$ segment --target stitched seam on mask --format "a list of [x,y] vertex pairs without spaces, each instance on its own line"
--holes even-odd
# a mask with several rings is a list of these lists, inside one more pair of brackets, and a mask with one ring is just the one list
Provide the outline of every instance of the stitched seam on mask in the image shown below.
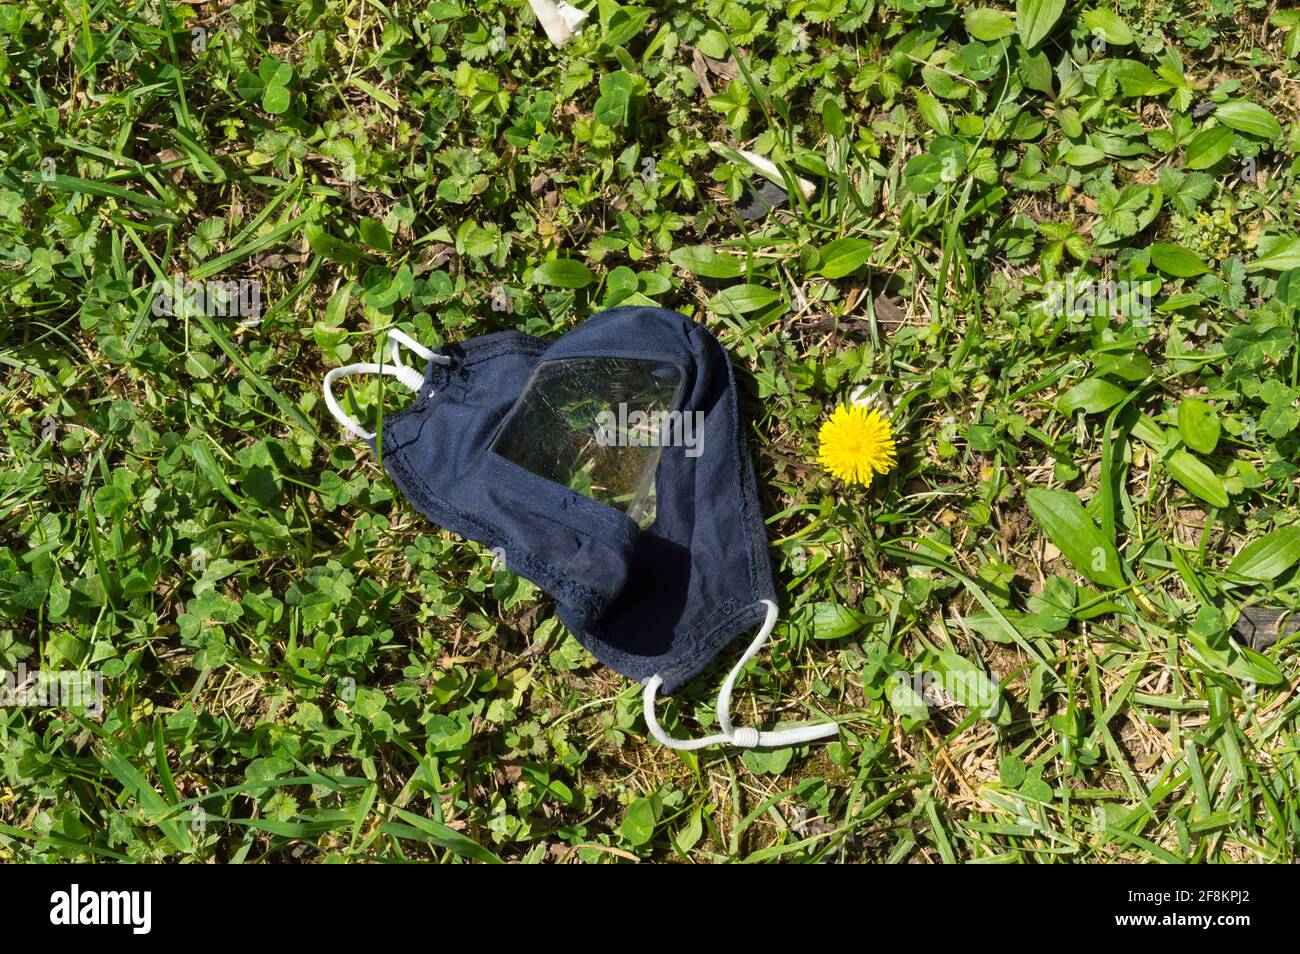
[[[434,494],[421,476],[407,465],[404,454],[400,453],[389,458],[390,465],[409,485],[420,491],[424,498],[423,502],[429,510],[448,515],[454,520],[474,529],[481,536],[510,548],[521,570],[545,580],[537,580],[543,587],[557,590],[568,599],[580,604],[594,615],[599,615],[602,605],[593,591],[567,579],[559,569],[522,551],[512,538],[494,526],[444,503]],[[454,532],[460,532],[457,527],[447,526],[448,520],[434,520]]]
[[747,443],[741,430],[737,388],[729,354],[703,324],[698,326],[704,336],[711,339],[721,352],[728,381],[727,396],[728,410],[733,438],[733,450],[739,465],[738,487],[741,515],[741,524],[745,529],[745,554],[751,597],[756,600],[760,598],[759,589],[760,576],[757,571],[754,534],[749,530],[751,520],[757,511],[759,524],[763,527],[761,512],[757,507],[755,477],[751,459],[748,455]]
[[759,604],[751,604],[738,613],[728,613],[725,619],[714,626],[696,641],[701,648],[714,651],[706,657],[693,656],[690,661],[676,664],[658,672],[666,683],[676,680],[689,680],[707,668],[721,651],[741,633],[760,622],[767,610]]
[[[546,341],[515,332],[507,339],[484,346],[480,345],[460,346],[467,357],[457,363],[462,367],[468,367],[504,353],[541,354],[550,346]],[[453,368],[436,362],[431,358],[426,361],[423,383],[416,399],[396,413],[385,417],[384,423],[392,422],[425,408],[450,380]],[[368,441],[374,451],[374,440]],[[439,386],[435,388],[434,383],[439,381]]]
[[763,528],[763,518],[756,499],[755,475],[747,444],[740,429],[740,420],[733,380],[730,401],[736,436],[735,449],[739,462],[739,477],[742,517],[742,524],[746,529],[746,553],[750,580],[751,596],[757,598],[760,575],[757,570],[755,549],[758,543],[752,528],[756,519],[758,527]]
[[[692,669],[700,670],[708,665],[721,649],[721,645],[712,647],[717,633],[731,622],[735,617],[735,602],[729,600],[718,607],[683,636],[689,647],[687,661],[670,666],[665,676]],[[709,648],[713,647],[713,652],[709,653]]]
[[733,600],[718,608],[701,623],[689,631],[678,635],[690,648],[685,661],[662,667],[656,664],[656,657],[627,653],[596,635],[574,630],[577,640],[603,663],[634,679],[656,674],[663,678],[668,692],[676,691],[676,682],[684,683],[711,665],[718,654],[740,634],[761,622],[767,610],[758,603],[743,605],[738,613]]
[[504,353],[541,354],[551,346],[546,342],[538,340],[521,340],[513,338],[508,340],[477,346],[465,350],[465,359],[458,363],[464,366],[475,365]]

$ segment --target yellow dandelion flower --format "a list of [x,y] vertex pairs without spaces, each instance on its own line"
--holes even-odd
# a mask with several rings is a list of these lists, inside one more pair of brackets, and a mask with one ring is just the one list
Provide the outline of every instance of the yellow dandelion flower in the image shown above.
[[839,405],[820,428],[818,461],[833,475],[849,483],[869,487],[875,474],[885,475],[894,467],[896,462],[896,448],[891,421],[876,408],[859,404]]

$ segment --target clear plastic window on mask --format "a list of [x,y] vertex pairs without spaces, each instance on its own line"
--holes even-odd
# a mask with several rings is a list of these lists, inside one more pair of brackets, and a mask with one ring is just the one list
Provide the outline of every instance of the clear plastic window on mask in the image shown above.
[[578,358],[543,362],[538,366],[510,412],[491,448],[494,452],[536,474],[620,510],[644,528],[654,521],[654,476],[664,444],[662,425],[676,406],[682,386],[681,370],[671,363],[621,358]]

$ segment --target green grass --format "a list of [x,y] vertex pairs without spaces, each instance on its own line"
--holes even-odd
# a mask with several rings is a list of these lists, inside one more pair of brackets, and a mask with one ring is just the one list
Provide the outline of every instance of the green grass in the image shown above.
[[[945,0],[741,0],[637,9],[601,1],[578,40],[557,51],[521,0],[471,4],[322,0],[218,4],[61,0],[0,7],[0,667],[101,673],[104,709],[0,707],[0,857],[7,860],[874,861],[906,862],[1295,861],[1300,834],[1299,655],[1294,634],[1255,654],[1229,635],[1241,607],[1300,607],[1300,331],[1299,16],[1258,0],[1176,4],[998,0],[952,12]],[[788,751],[678,755],[647,740],[636,686],[595,663],[554,620],[550,601],[475,545],[428,526],[323,409],[318,382],[329,367],[374,356],[390,326],[435,345],[509,327],[555,337],[603,306],[649,302],[690,313],[729,345],[740,373],[784,615],[775,640],[741,680],[736,719],[763,726],[825,714],[842,722],[838,741]],[[817,426],[859,383],[884,397],[901,438],[900,467],[867,491],[842,486],[816,465]],[[195,281],[259,283],[260,322],[193,307],[155,314],[155,282],[177,274]],[[749,225],[735,211],[751,169],[735,149],[762,153],[818,190]],[[739,647],[660,711],[678,735],[711,726],[714,693]],[[1148,322],[1110,314],[1095,293],[1108,282],[1151,309]],[[352,390],[372,413],[382,397],[375,385]]]

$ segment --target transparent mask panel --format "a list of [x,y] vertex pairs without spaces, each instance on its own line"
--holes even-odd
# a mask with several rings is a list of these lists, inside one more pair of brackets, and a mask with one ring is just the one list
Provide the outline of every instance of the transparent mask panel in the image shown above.
[[548,480],[577,491],[621,511],[643,527],[654,521],[654,476],[662,451],[658,421],[674,409],[682,387],[681,369],[671,363],[629,358],[577,358],[543,362],[539,365],[508,415],[491,448],[495,453]]

